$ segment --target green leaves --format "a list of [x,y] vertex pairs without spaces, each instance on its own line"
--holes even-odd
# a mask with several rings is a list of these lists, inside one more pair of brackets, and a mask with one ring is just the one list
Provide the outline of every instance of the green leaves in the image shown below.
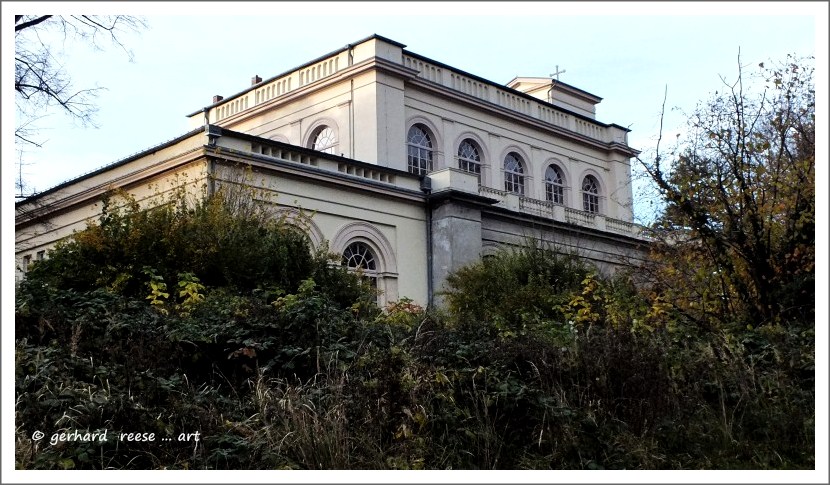
[[[379,310],[356,276],[329,264],[325,251],[312,254],[303,240],[247,210],[222,208],[218,199],[196,207],[178,204],[149,211],[108,206],[100,225],[82,233],[33,268],[16,293],[16,453],[19,468],[422,468],[426,469],[537,468],[812,468],[815,370],[813,322],[792,319],[760,325],[736,317],[729,325],[707,327],[694,318],[721,314],[734,284],[725,267],[714,267],[708,253],[685,248],[700,243],[700,234],[674,241],[681,250],[658,274],[670,285],[653,284],[648,273],[620,272],[615,279],[605,278],[573,259],[537,245],[500,253],[451,275],[446,310],[432,312],[404,299]],[[34,430],[49,430],[56,426],[154,433],[169,439],[199,430],[202,442],[125,443],[91,447],[76,442],[57,446],[31,440]],[[689,156],[685,174],[688,204],[708,202],[702,170],[709,161]],[[799,241],[786,253],[801,269],[788,273],[793,289],[803,291],[812,255]],[[719,214],[706,212],[712,230],[726,226]],[[808,227],[814,216],[789,221],[795,227]],[[755,170],[753,177],[771,177],[768,170]]]

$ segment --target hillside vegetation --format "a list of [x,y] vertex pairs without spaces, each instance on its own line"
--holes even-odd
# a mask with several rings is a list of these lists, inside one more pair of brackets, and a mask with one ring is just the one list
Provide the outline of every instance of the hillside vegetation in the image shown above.
[[651,263],[607,279],[579,260],[540,244],[504,250],[450,276],[445,309],[427,311],[408,299],[378,309],[371,285],[341,267],[338,257],[312,250],[297,223],[273,217],[242,194],[224,191],[194,202],[181,195],[148,211],[123,196],[108,199],[99,222],[65,242],[32,267],[16,291],[16,466],[32,469],[814,469],[815,368],[814,119],[810,85],[795,62],[771,73],[763,103],[734,103],[745,98],[726,94],[705,108],[721,115],[698,125],[697,142],[677,148],[671,173],[650,166],[666,197],[665,213],[655,228]]

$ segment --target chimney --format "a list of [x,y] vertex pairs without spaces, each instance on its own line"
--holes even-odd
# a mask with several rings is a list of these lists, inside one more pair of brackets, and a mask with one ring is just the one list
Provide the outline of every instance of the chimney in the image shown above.
[[213,98],[213,104],[217,103],[223,100],[223,96],[219,95],[214,95]]
[[256,75],[255,76],[251,78],[251,84],[252,86],[257,84],[261,82],[262,80],[262,78],[260,76]]

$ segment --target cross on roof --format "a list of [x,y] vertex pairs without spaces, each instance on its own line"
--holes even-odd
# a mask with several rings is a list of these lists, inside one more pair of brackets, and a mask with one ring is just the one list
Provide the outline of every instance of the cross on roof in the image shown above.
[[559,70],[559,66],[557,64],[556,67],[556,72],[550,74],[550,77],[556,77],[557,82],[559,79],[559,75],[566,72],[565,70]]

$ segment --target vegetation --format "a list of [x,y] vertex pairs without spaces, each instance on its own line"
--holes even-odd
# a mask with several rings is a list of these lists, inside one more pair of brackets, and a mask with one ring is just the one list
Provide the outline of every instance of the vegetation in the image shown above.
[[666,200],[666,208],[654,234],[668,244],[660,245],[660,263],[669,265],[674,271],[663,271],[662,288],[677,287],[678,281],[691,282],[708,292],[673,295],[672,300],[680,301],[685,314],[701,323],[714,319],[728,324],[734,314],[745,316],[751,325],[777,325],[792,319],[804,321],[814,309],[815,219],[815,88],[810,60],[789,57],[782,66],[765,67],[763,63],[745,88],[742,72],[735,83],[725,83],[726,89],[698,107],[690,117],[688,133],[669,154],[670,171],[664,166],[666,161],[659,153],[654,161],[644,165]]
[[[734,167],[728,191],[738,202],[717,206],[722,179],[708,180],[694,163],[728,163],[715,152],[682,150],[672,175],[662,173],[668,203],[661,225],[673,237],[656,243],[652,264],[607,278],[578,260],[540,245],[503,251],[451,275],[444,311],[426,310],[407,300],[377,309],[371,288],[324,252],[313,253],[299,230],[225,190],[196,203],[178,197],[149,211],[115,197],[105,204],[100,221],[35,263],[16,293],[16,456],[18,468],[174,469],[587,469],[814,468],[814,298],[811,235],[814,230],[812,178],[760,166],[785,162],[768,155],[787,151],[788,163],[810,167],[809,111],[802,116],[803,130],[789,128],[767,148],[754,133],[782,111],[770,110],[751,126],[722,137],[748,136],[759,155],[745,169],[773,181],[741,185]],[[107,440],[85,441],[72,434],[107,430]],[[754,275],[760,254],[769,268],[763,277]],[[147,433],[131,440],[120,433]],[[693,167],[698,181],[690,194]]]

